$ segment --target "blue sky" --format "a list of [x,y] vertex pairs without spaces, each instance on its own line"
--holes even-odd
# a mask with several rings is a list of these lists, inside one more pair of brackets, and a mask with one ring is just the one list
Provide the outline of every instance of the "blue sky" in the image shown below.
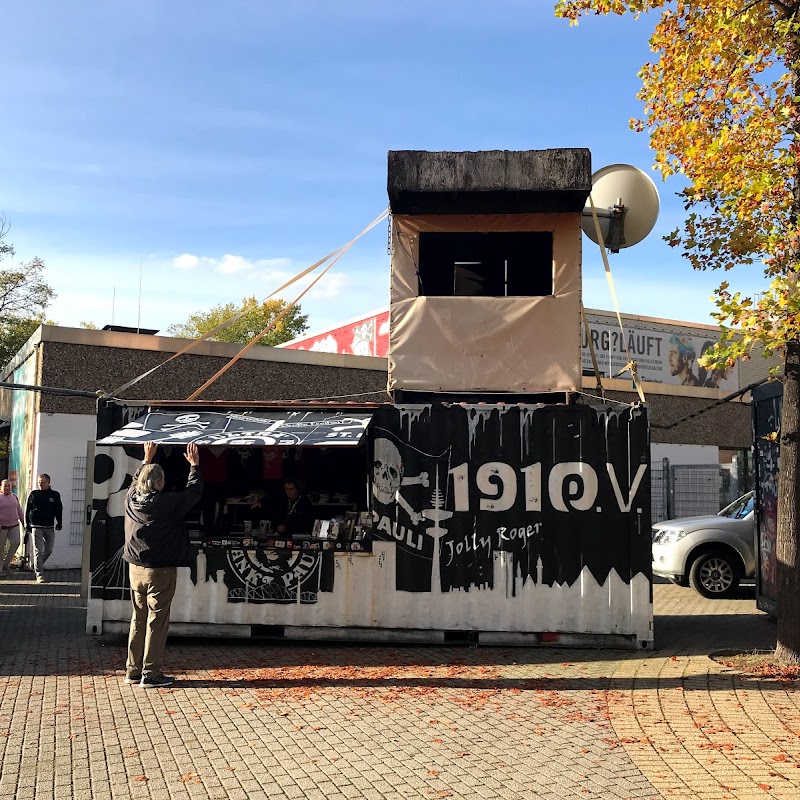
[[[576,28],[554,18],[551,0],[355,2],[232,0],[137,0],[81,2],[5,0],[1,57],[3,122],[0,126],[0,209],[12,226],[9,236],[20,258],[42,257],[57,297],[48,313],[58,324],[111,323],[122,324],[164,329],[195,311],[251,295],[263,298],[287,278],[350,239],[386,207],[386,151],[393,149],[460,150],[589,147],[595,168],[624,161],[649,171],[652,161],[646,136],[630,132],[628,119],[639,114],[637,70],[650,56],[646,43],[653,19],[588,19]],[[645,242],[611,258],[623,312],[710,323],[710,295],[721,275],[696,272],[660,239],[683,218],[674,183],[662,184],[655,175],[663,206],[657,227]],[[388,304],[387,228],[383,224],[366,236],[301,303],[314,331]],[[584,237],[584,304],[596,308],[612,308],[598,249]],[[751,268],[732,278],[736,288],[758,291],[761,271]]]

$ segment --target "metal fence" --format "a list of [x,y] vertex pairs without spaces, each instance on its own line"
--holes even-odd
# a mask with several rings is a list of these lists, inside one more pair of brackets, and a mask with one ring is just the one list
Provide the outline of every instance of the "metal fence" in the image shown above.
[[752,476],[748,475],[741,478],[733,474],[726,465],[692,465],[672,464],[666,458],[659,462],[651,462],[651,514],[653,523],[668,519],[713,514],[752,488]]
[[70,544],[80,545],[83,541],[84,519],[84,507],[86,499],[86,456],[81,457],[74,457],[72,483],[71,506],[69,528]]

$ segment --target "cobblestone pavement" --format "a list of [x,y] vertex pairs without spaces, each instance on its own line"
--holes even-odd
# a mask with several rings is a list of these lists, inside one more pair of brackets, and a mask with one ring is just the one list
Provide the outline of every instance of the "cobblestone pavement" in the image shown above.
[[0,581],[0,799],[102,798],[376,798],[696,798],[708,800],[800,797],[800,710],[794,685],[734,675],[707,656],[716,650],[773,647],[775,625],[755,609],[752,587],[735,600],[709,602],[687,588],[655,585],[657,652],[545,649],[267,644],[255,641],[170,639],[167,664],[181,682],[161,691],[123,686],[124,642],[85,635],[77,572],[51,572],[47,585],[35,585],[27,575]]

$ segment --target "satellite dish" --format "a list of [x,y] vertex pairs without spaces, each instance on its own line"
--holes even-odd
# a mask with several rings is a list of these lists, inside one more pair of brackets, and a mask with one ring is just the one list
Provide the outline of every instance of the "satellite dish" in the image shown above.
[[[613,252],[639,243],[652,231],[658,216],[659,206],[659,196],[655,183],[645,172],[633,166],[624,164],[615,164],[602,168],[593,174],[591,195],[597,214],[604,240],[603,244]],[[598,243],[594,221],[591,212],[591,204],[588,199],[582,214],[582,227],[584,232],[593,242]]]

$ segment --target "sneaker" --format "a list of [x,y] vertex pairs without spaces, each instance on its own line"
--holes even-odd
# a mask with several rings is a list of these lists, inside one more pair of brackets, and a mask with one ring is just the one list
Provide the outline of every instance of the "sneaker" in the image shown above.
[[36,577],[36,583],[39,584],[43,584],[47,582],[44,576],[42,575]]
[[142,679],[142,674],[126,674],[124,681],[124,685],[139,685]]
[[139,685],[143,688],[161,688],[173,685],[175,679],[173,677],[162,675],[158,675],[156,676],[144,676],[142,677]]

